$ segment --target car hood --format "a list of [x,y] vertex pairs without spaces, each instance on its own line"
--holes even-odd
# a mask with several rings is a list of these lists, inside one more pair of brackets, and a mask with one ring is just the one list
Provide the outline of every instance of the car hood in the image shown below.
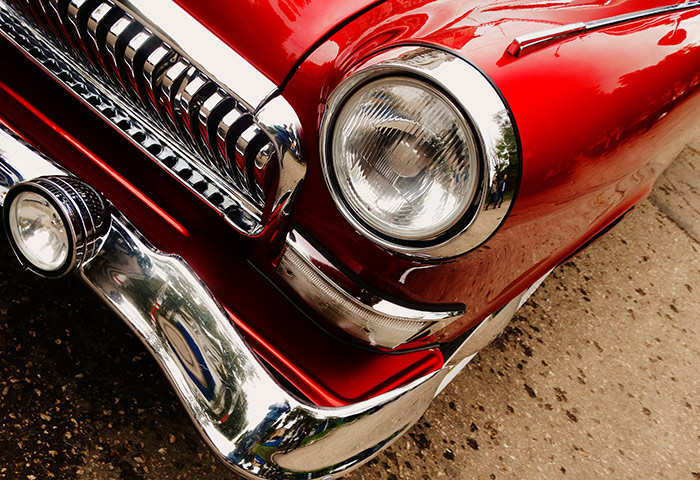
[[344,21],[384,0],[290,0],[174,0],[178,4],[256,67],[276,84],[281,85],[297,63],[318,41]]

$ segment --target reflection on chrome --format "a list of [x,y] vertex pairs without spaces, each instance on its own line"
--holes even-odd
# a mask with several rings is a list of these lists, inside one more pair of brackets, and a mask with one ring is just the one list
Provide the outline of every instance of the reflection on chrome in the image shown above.
[[154,354],[204,436],[229,465],[240,473],[250,473],[263,478],[317,478],[349,468],[387,445],[416,421],[427,407],[443,374],[432,374],[405,387],[363,403],[341,408],[320,408],[302,402],[283,390],[268,374],[238,334],[230,320],[195,275],[180,258],[163,254],[153,250],[114,213],[112,227],[99,254],[82,272],[83,279],[122,316]]
[[[165,372],[199,430],[221,459],[236,472],[249,478],[312,479],[347,471],[388,445],[415,422],[427,407],[447,369],[432,373],[408,385],[364,402],[341,408],[320,408],[295,398],[276,383],[244,341],[226,314],[194,273],[181,258],[159,252],[149,245],[119,212],[113,209],[110,228],[101,240],[99,252],[93,260],[81,270],[82,279],[126,321],[153,354]],[[0,171],[14,172],[5,179],[8,187],[41,175],[68,175],[0,124]],[[0,190],[0,204],[6,190]]]

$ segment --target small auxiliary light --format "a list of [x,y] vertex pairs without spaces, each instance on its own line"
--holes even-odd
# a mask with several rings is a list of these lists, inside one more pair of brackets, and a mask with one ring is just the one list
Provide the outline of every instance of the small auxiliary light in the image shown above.
[[4,203],[4,226],[11,245],[20,262],[28,269],[42,276],[54,278],[59,277],[83,265],[93,258],[96,253],[97,242],[108,226],[108,213],[104,199],[92,187],[73,177],[42,177],[15,185],[8,191]]

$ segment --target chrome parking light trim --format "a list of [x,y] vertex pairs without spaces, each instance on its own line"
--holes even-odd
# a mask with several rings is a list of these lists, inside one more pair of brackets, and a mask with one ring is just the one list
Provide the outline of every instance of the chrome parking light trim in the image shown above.
[[319,251],[299,231],[293,230],[287,235],[287,245],[277,269],[278,275],[296,291],[306,302],[333,324],[368,344],[392,349],[404,343],[431,335],[464,314],[466,306],[459,304],[424,306],[408,306],[369,291],[347,276]]
[[[519,182],[520,168],[520,148],[513,120],[508,107],[499,92],[484,73],[462,58],[441,49],[419,46],[393,47],[379,53],[360,64],[339,84],[328,99],[321,126],[320,152],[326,182],[337,207],[349,223],[371,240],[384,248],[410,256],[439,259],[455,257],[479,246],[494,234],[505,220],[514,200]],[[443,92],[453,103],[472,127],[481,158],[479,187],[462,220],[454,225],[464,224],[461,230],[445,238],[421,244],[409,245],[378,236],[357,219],[347,206],[333,178],[329,148],[335,118],[347,100],[358,88],[379,77],[403,75],[416,77]],[[509,199],[504,209],[487,213],[489,201],[487,190],[504,166],[508,167],[513,177],[509,179],[504,197]]]
[[508,47],[507,52],[511,55],[517,57],[523,56],[569,37],[588,32],[592,30],[613,26],[653,16],[677,12],[700,7],[700,0],[693,0],[671,5],[639,11],[593,21],[568,24],[516,37]]
[[[10,242],[16,256],[26,268],[41,276],[52,278],[58,278],[89,262],[96,254],[100,238],[108,227],[108,208],[101,195],[91,187],[73,176],[59,175],[43,176],[17,184],[8,191],[3,201],[3,219]],[[65,262],[58,268],[48,271],[34,264],[23,252],[18,239],[12,233],[11,208],[14,201],[27,192],[33,193],[53,206],[58,215],[68,237],[68,255]]]

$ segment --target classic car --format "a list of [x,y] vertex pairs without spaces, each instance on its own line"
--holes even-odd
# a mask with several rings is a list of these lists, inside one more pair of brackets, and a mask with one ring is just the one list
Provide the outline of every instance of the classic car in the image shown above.
[[202,436],[226,465],[247,478],[337,478],[391,444],[422,415],[429,403],[477,352],[499,334],[520,305],[553,268],[578,252],[632,209],[691,136],[700,119],[700,1],[647,0],[480,1],[466,0],[374,1],[0,0],[0,199],[7,238],[24,268],[51,279],[75,272],[131,327],[158,361]]

